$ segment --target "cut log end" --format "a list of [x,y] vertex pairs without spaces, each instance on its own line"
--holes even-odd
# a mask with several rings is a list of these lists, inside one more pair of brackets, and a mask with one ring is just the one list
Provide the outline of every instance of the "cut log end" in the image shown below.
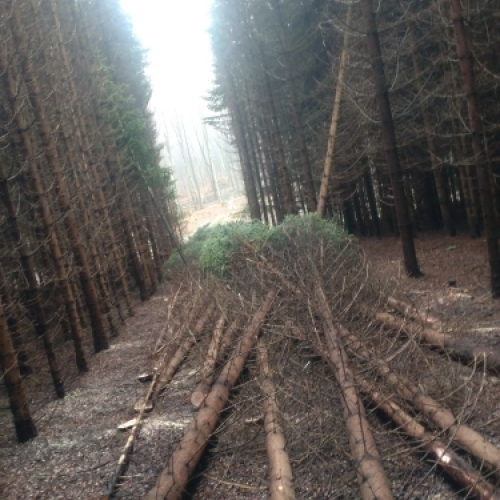
[[153,375],[152,373],[144,372],[146,373],[141,373],[138,377],[138,381],[142,383],[144,383],[152,381],[153,377]]

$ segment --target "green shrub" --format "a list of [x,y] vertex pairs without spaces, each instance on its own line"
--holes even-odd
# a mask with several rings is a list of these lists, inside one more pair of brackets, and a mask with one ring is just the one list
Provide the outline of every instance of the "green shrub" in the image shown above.
[[[251,244],[255,251],[259,251],[267,245],[276,250],[280,250],[292,240],[299,238],[305,238],[312,242],[316,238],[321,239],[325,242],[338,242],[345,241],[347,237],[342,228],[334,221],[321,219],[317,214],[309,214],[305,216],[287,216],[282,224],[271,228],[257,221],[248,222],[244,221],[231,222],[214,226],[204,226],[196,231],[189,239],[184,248],[184,253],[188,262],[196,263],[201,270],[210,272],[219,277],[227,276],[230,270],[233,255],[241,249],[244,242]],[[180,259],[176,252],[167,263],[167,271],[171,271],[180,264]]]

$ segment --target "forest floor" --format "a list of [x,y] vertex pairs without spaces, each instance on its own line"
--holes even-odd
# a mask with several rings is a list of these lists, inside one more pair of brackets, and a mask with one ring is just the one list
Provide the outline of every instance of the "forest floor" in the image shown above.
[[[402,252],[399,238],[387,237],[380,239],[365,238],[360,241],[373,270],[383,281],[389,282],[391,289],[405,301],[413,303],[418,308],[449,323],[466,320],[474,325],[474,329],[483,332],[490,332],[494,342],[500,331],[500,311],[499,302],[491,299],[486,242],[482,239],[471,240],[465,233],[454,237],[446,237],[439,233],[419,234],[415,240],[417,255],[423,277],[416,279],[410,278],[406,275],[402,258]],[[454,286],[450,286],[450,282],[454,282]]]
[[248,218],[244,212],[247,202],[245,196],[233,196],[222,202],[213,202],[204,206],[201,210],[197,210],[187,213],[184,221],[182,231],[184,238],[188,237],[194,233],[197,229],[207,224],[214,225]]
[[[69,373],[67,377],[67,397],[63,400],[46,401],[50,385],[47,374],[31,377],[27,384],[39,433],[37,438],[23,445],[16,445],[4,394],[0,393],[0,473],[0,496],[1,500],[62,499],[99,499],[116,469],[116,464],[128,434],[117,431],[118,424],[134,418],[134,402],[145,393],[146,387],[137,381],[137,374],[151,366],[151,353],[158,337],[165,327],[168,304],[177,289],[175,283],[164,284],[152,299],[136,306],[134,316],[126,320],[119,337],[113,340],[111,348],[91,358],[89,373],[79,377]],[[451,324],[466,320],[476,330],[489,338],[492,344],[500,343],[500,307],[490,298],[485,244],[483,240],[471,240],[464,236],[448,238],[436,234],[420,236],[416,241],[417,252],[424,277],[417,279],[406,278],[402,264],[399,240],[392,238],[360,240],[373,271],[389,283],[398,295]],[[194,413],[189,402],[189,396],[196,383],[196,372],[188,362],[177,374],[167,391],[157,400],[154,412],[146,419],[135,447],[134,455],[117,497],[124,499],[139,499],[151,487]],[[192,498],[234,499],[243,498],[267,498],[267,465],[254,455],[236,458],[234,454],[227,454],[205,474],[208,479]],[[406,498],[436,499],[449,498],[450,493],[436,486],[432,495],[412,494]],[[325,493],[298,498],[338,498]],[[252,471],[251,481],[245,474],[250,467]],[[456,286],[449,286],[449,280],[456,280]],[[493,407],[500,405],[500,400],[492,403]]]

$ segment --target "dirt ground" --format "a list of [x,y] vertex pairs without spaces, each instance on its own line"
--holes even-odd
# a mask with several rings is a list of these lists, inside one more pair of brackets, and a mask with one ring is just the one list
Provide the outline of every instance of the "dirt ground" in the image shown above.
[[[35,413],[39,436],[25,445],[16,445],[4,394],[0,394],[0,483],[0,499],[5,500],[56,499],[97,499],[104,491],[114,471],[127,435],[116,430],[117,425],[134,417],[133,406],[135,401],[145,393],[146,387],[137,381],[137,374],[151,365],[150,354],[155,342],[165,325],[168,302],[175,291],[175,285],[171,283],[163,286],[151,300],[136,307],[134,317],[127,319],[119,337],[114,340],[110,349],[92,357],[90,372],[82,377],[68,376],[68,395],[63,401],[46,401],[47,382],[40,376],[38,382],[29,382],[29,394]],[[410,280],[404,273],[399,240],[395,238],[365,239],[360,242],[373,271],[384,281],[389,281],[396,294],[450,323],[464,321],[474,330],[496,338],[500,329],[500,307],[490,297],[485,242],[462,236],[447,238],[437,234],[421,235],[416,241],[418,257],[424,277]],[[138,499],[147,491],[164,465],[176,441],[193,415],[188,396],[195,383],[194,371],[189,365],[179,372],[141,431],[134,458],[117,498]],[[213,488],[205,487],[207,491],[219,489],[211,498],[241,498],[236,494],[246,492],[245,498],[266,498],[266,464],[261,464],[258,469],[262,482],[243,484],[244,478],[237,482],[214,479]],[[190,231],[212,219],[215,212],[225,221],[228,207],[209,207],[189,222]],[[227,457],[226,472],[239,466]],[[449,281],[457,281],[453,287]],[[431,498],[446,498],[438,495]]]
[[193,234],[198,228],[208,224],[213,225],[238,220],[245,219],[244,210],[247,204],[246,196],[234,196],[223,202],[214,202],[207,205],[200,210],[194,211],[186,215],[183,227],[183,236],[186,238]]
[[499,300],[491,300],[486,242],[482,239],[472,240],[464,234],[451,238],[438,233],[420,234],[415,240],[417,256],[423,277],[417,278],[410,278],[406,275],[402,258],[401,244],[398,238],[364,239],[360,241],[373,270],[382,280],[390,283],[396,295],[403,299],[416,305],[422,310],[447,322],[467,321],[473,330],[494,334],[500,329],[500,313]]

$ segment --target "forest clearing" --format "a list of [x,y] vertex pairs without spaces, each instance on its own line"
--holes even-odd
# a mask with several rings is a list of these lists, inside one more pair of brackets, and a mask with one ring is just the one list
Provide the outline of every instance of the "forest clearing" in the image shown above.
[[189,2],[118,0],[3,0],[0,4],[0,496],[1,500],[48,499],[304,499],[421,500],[461,499],[500,500],[500,113],[499,5],[497,0],[197,0],[195,7]]

